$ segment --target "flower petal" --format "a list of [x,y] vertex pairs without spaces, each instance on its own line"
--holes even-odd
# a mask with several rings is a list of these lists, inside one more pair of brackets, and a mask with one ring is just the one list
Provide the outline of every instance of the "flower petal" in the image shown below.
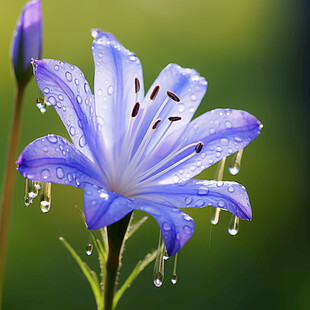
[[196,154],[190,158],[158,178],[156,182],[167,183],[175,183],[179,180],[186,180],[194,176],[223,158],[232,154],[240,150],[257,137],[261,129],[261,123],[252,115],[244,111],[239,110],[221,109],[217,109],[206,113],[195,119],[186,127],[181,129],[176,133],[170,135],[159,145],[157,149],[150,158],[147,164],[151,167],[164,159],[179,146],[183,147],[200,142],[204,144],[201,153],[195,154],[195,145],[182,152],[164,165],[157,171],[152,174],[154,174],[164,170],[190,155]]
[[168,255],[170,256],[176,254],[184,245],[191,237],[194,231],[194,222],[192,218],[179,209],[171,206],[167,207],[167,206],[161,204],[155,203],[149,200],[135,199],[135,208],[148,213],[154,217],[158,224],[162,232],[163,239],[164,239]]
[[197,71],[193,69],[183,68],[175,64],[170,64],[164,68],[156,79],[146,95],[142,108],[146,105],[155,86],[160,86],[160,89],[156,97],[155,101],[150,104],[144,120],[143,125],[139,133],[137,142],[141,141],[147,129],[152,123],[152,121],[160,107],[167,97],[166,91],[170,91],[176,94],[179,98],[180,102],[169,100],[158,117],[163,120],[162,121],[155,131],[147,149],[152,148],[169,124],[168,116],[179,116],[183,118],[173,124],[167,133],[172,133],[181,128],[189,122],[193,116],[207,90],[207,83],[205,79],[199,75]]
[[65,139],[59,136],[53,135],[48,135],[48,136],[40,138],[31,143],[23,150],[16,163],[18,166],[18,170],[23,177],[36,181],[47,182],[70,185],[77,187],[81,187],[85,182],[104,186],[103,179],[100,172],[88,158],[80,152],[70,143]]
[[[121,144],[128,127],[129,122],[131,118],[131,113],[136,101],[142,101],[144,95],[143,76],[141,63],[135,55],[120,44],[113,35],[96,30],[95,40],[93,42],[93,55],[95,66],[95,89],[96,111],[98,118],[99,128],[103,131],[105,147],[113,149],[116,155],[120,153]],[[140,82],[140,90],[136,95],[135,90],[135,78],[138,78]]]
[[89,158],[94,161],[94,154],[98,146],[94,140],[96,136],[96,128],[95,105],[94,100],[89,85],[80,69],[67,63],[51,59],[34,60],[34,68],[37,84],[48,101],[56,110],[67,130],[76,148]]
[[226,210],[237,216],[241,219],[252,219],[252,211],[250,205],[248,196],[245,187],[235,182],[211,181],[192,179],[187,181],[175,184],[157,185],[144,189],[143,193],[136,195],[135,198],[148,199],[168,206],[172,205],[179,208],[185,208],[209,206],[218,207]]
[[88,184],[85,186],[84,199],[84,208],[85,218],[88,228],[89,229],[94,230],[99,229],[112,224],[120,220],[129,213],[135,209],[131,200],[117,193],[112,192],[99,187]]

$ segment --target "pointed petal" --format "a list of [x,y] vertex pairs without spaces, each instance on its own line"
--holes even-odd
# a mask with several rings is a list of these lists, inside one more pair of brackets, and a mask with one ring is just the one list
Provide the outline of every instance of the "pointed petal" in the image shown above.
[[94,165],[87,157],[80,152],[70,143],[65,139],[59,136],[53,135],[48,135],[48,136],[40,138],[31,143],[23,150],[16,163],[18,166],[18,170],[23,177],[36,181],[47,182],[70,185],[77,187],[81,187],[85,182],[104,186],[103,179]]
[[192,218],[179,209],[171,206],[165,206],[161,204],[155,203],[149,200],[135,199],[135,208],[148,213],[154,217],[158,224],[162,232],[163,239],[164,239],[168,255],[170,256],[176,254],[184,245],[191,237],[194,231],[194,222]]
[[[239,110],[221,109],[217,109],[206,113],[195,119],[185,128],[181,129],[176,133],[169,136],[165,139],[149,159],[149,165],[153,166],[157,163],[165,158],[179,146],[182,145],[180,149],[185,146],[199,142],[203,142],[203,147],[202,151],[169,171],[156,180],[157,182],[168,183],[174,183],[178,180],[185,180],[194,176],[223,158],[232,154],[243,148],[254,139],[257,137],[261,129],[261,123],[252,115],[244,111]],[[184,151],[160,168],[159,172],[164,170],[195,152],[194,146]]]
[[[95,89],[96,111],[98,118],[98,122],[104,136],[105,148],[112,148],[114,145],[114,151],[119,154],[121,142],[128,127],[129,122],[131,117],[131,113],[136,101],[142,101],[144,94],[142,67],[138,58],[131,52],[125,48],[118,42],[114,36],[109,33],[105,33],[99,30],[94,30],[96,33],[93,43],[93,55],[95,66]],[[136,98],[135,87],[135,78],[138,78],[140,82],[140,89]]]
[[252,211],[250,205],[248,196],[245,187],[235,182],[224,182],[208,181],[193,179],[175,184],[158,185],[143,189],[145,191],[134,198],[148,199],[168,206],[173,205],[179,208],[185,208],[209,206],[218,207],[226,210],[237,216],[241,219],[252,219]]
[[89,229],[94,230],[99,229],[112,224],[120,220],[129,213],[134,210],[133,204],[131,200],[119,194],[118,194],[89,184],[85,186],[84,199],[84,208],[85,218],[88,228]]
[[170,91],[176,94],[179,98],[180,102],[169,100],[158,117],[162,120],[161,124],[157,127],[149,144],[148,149],[151,149],[152,147],[160,137],[169,124],[168,116],[180,116],[182,119],[174,123],[169,130],[168,134],[176,131],[189,123],[207,90],[207,83],[205,79],[199,75],[197,71],[193,69],[183,68],[175,64],[170,64],[164,68],[156,79],[146,95],[144,105],[149,101],[150,96],[155,86],[160,86],[160,89],[156,98],[150,105],[137,140],[140,142],[148,127],[152,124],[152,120],[155,116],[158,110],[167,97],[166,91]]
[[68,132],[76,148],[89,158],[94,161],[94,153],[98,149],[94,139],[96,132],[95,103],[89,85],[80,69],[67,63],[51,59],[34,60],[34,68],[36,80],[39,87],[49,103],[53,106],[60,117]]

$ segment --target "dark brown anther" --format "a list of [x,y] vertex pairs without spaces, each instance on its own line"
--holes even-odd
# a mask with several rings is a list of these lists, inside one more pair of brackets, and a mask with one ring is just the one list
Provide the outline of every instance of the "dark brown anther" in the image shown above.
[[131,115],[132,117],[136,117],[139,111],[140,106],[139,102],[136,102],[136,103],[133,108],[132,111]]
[[138,93],[140,90],[140,82],[138,78],[135,78],[135,93]]
[[155,87],[150,96],[150,99],[154,101],[155,100],[160,88],[160,86],[159,85],[155,86]]
[[200,153],[203,147],[203,143],[201,142],[200,142],[196,144],[195,149],[196,153]]
[[153,125],[152,128],[154,131],[156,129],[158,125],[161,121],[161,119],[157,119]]
[[174,101],[179,102],[180,102],[180,98],[174,93],[168,90],[166,93],[168,97]]
[[180,116],[171,116],[167,118],[169,119],[168,120],[172,122],[178,121],[182,119]]

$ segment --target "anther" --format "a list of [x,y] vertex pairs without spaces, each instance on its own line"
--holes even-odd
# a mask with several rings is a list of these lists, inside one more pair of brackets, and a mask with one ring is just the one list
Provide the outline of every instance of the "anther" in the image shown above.
[[161,119],[157,119],[154,124],[153,123],[152,129],[155,130],[161,121]]
[[140,90],[140,82],[138,78],[135,78],[135,93],[138,93]]
[[203,143],[201,142],[200,142],[196,144],[195,149],[196,153],[200,153],[203,147]]
[[180,116],[171,116],[167,118],[169,119],[168,120],[172,122],[178,121],[182,119]]
[[136,117],[139,111],[140,105],[139,101],[138,103],[137,101],[132,110],[131,116],[133,117]]
[[169,91],[166,91],[167,96],[174,101],[179,102],[180,102],[180,98],[174,93],[168,90]]
[[150,96],[150,99],[154,101],[156,98],[158,94],[160,87],[158,84],[157,87],[156,85]]

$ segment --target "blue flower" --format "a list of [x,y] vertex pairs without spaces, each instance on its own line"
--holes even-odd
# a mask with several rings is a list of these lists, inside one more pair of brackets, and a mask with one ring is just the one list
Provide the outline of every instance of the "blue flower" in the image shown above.
[[40,0],[35,0],[27,2],[18,20],[11,44],[11,58],[13,63],[14,71],[18,84],[26,84],[32,76],[31,58],[41,58],[42,42],[42,21],[41,4]]
[[160,73],[145,97],[141,64],[138,58],[119,43],[113,35],[96,30],[92,48],[95,66],[95,95],[93,96],[88,83],[83,74],[77,67],[63,62],[50,59],[38,60],[34,62],[34,70],[38,86],[59,115],[69,134],[73,144],[59,136],[51,135],[35,140],[24,149],[17,162],[19,171],[24,177],[32,180],[70,185],[84,189],[84,208],[86,220],[89,229],[98,229],[112,224],[120,220],[126,215],[136,209],[144,211],[153,216],[161,229],[168,255],[172,255],[179,251],[194,233],[194,220],[179,208],[213,206],[225,209],[242,219],[251,219],[252,213],[245,187],[233,182],[221,182],[193,179],[191,178],[221,159],[243,148],[260,133],[260,122],[252,115],[243,111],[227,109],[219,109],[206,113],[191,121],[194,114],[207,89],[207,83],[195,70],[182,68],[175,64],[170,64]]

